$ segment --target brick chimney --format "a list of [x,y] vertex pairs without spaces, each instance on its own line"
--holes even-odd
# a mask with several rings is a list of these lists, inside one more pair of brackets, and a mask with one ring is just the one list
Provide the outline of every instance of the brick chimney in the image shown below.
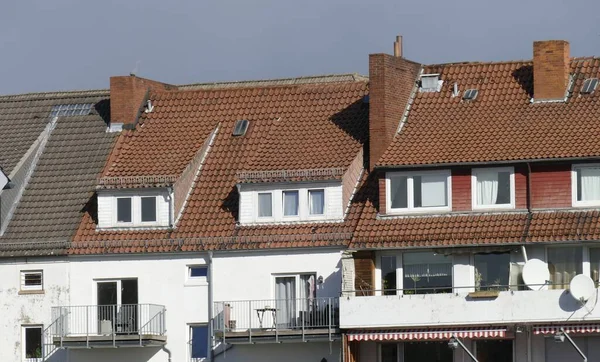
[[124,128],[133,128],[137,122],[139,117],[145,106],[150,90],[160,90],[177,89],[174,86],[147,79],[141,78],[134,75],[129,76],[116,76],[110,78],[110,109],[111,123],[122,123]]
[[398,38],[394,46],[397,56],[385,54],[370,54],[369,59],[369,164],[369,170],[373,170],[375,165],[389,145],[395,135],[406,108],[409,98],[418,76],[421,65],[403,58],[401,48],[401,38]]
[[570,47],[568,42],[563,40],[550,40],[546,41],[535,41],[533,47],[533,60],[534,100],[555,100],[564,99],[569,82],[570,60]]

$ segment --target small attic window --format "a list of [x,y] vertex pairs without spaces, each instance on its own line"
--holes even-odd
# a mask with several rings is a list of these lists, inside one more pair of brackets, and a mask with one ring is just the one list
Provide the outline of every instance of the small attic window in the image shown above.
[[249,120],[237,120],[235,124],[232,136],[243,136],[246,132],[249,124]]
[[439,92],[441,88],[443,82],[439,78],[439,74],[425,74],[421,75],[421,84],[420,91],[423,92]]
[[73,116],[86,115],[90,114],[91,110],[93,106],[93,103],[84,103],[80,104],[64,104],[56,105],[51,109],[50,117],[69,116]]
[[584,94],[591,94],[595,89],[598,83],[598,78],[588,78],[587,80],[586,78],[581,89],[581,93]]
[[477,96],[478,94],[478,90],[476,89],[468,89],[464,92],[463,96],[463,100],[474,100]]

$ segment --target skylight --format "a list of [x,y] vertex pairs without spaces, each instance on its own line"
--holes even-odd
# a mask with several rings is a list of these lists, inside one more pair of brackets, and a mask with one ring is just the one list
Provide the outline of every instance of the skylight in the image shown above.
[[65,116],[73,116],[86,115],[90,114],[91,110],[93,106],[93,103],[83,103],[79,104],[65,104],[55,105],[52,109],[50,117]]
[[474,100],[477,96],[478,94],[478,90],[476,89],[468,89],[464,92],[463,96],[463,100]]
[[585,94],[589,94],[593,92],[595,89],[598,83],[598,78],[589,78],[584,81],[581,91],[581,93]]
[[242,136],[246,133],[249,123],[249,121],[247,120],[237,120],[234,127],[233,136]]

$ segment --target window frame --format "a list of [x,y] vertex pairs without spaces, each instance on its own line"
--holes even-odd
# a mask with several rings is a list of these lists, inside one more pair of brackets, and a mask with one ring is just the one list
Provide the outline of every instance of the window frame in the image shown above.
[[[43,332],[44,328],[43,324],[25,324],[21,326],[22,358],[23,361],[30,362],[41,362],[43,359],[43,346],[44,348],[43,339]],[[26,330],[29,329],[40,329],[40,339],[41,357],[27,357],[27,345]]]
[[[438,212],[448,212],[452,211],[452,174],[450,169],[445,169],[441,170],[407,171],[401,171],[387,172],[385,181],[386,193],[386,214],[414,214]],[[414,207],[414,176],[426,176],[428,175],[437,175],[446,176],[446,190],[447,206],[422,207]],[[407,208],[392,208],[391,191],[391,179],[395,177],[407,177]]]
[[[507,210],[516,208],[516,196],[515,173],[514,166],[507,166],[505,167],[496,167],[474,168],[471,169],[471,192],[472,210]],[[477,205],[477,174],[491,171],[505,172],[510,172],[509,180],[510,186],[510,203],[506,204],[490,205]]]
[[[281,191],[281,214],[282,220],[299,220],[301,213],[301,193],[300,189],[285,189]],[[297,197],[296,198],[297,204],[296,215],[285,215],[285,205],[286,207],[285,194],[288,193],[296,193]]]
[[[194,286],[202,285],[204,286],[208,285],[208,280],[210,271],[207,264],[190,264],[186,266],[185,285],[189,285]],[[192,276],[192,268],[206,268],[206,276]]]
[[[188,326],[188,346],[189,360],[192,362],[201,362],[208,361],[210,354],[209,339],[210,341],[210,326],[206,323],[190,323],[186,326]],[[207,353],[206,357],[192,357],[193,328],[197,327],[206,327],[207,332],[206,345],[206,353]]]
[[572,164],[571,171],[571,180],[572,202],[572,207],[593,207],[600,206],[600,200],[590,201],[581,201],[577,200],[578,189],[577,184],[578,186],[577,177],[577,171],[581,169],[588,168],[600,168],[600,163],[589,163],[587,164]]
[[[21,270],[20,273],[20,292],[29,293],[39,293],[44,291],[44,281],[43,270],[39,269],[35,269],[37,270]],[[37,274],[39,273],[40,274],[40,278],[41,282],[39,286],[26,286],[25,283],[25,276],[28,274]]]
[[[309,188],[306,190],[307,196],[307,210],[308,218],[313,219],[318,219],[326,217],[327,194],[327,193],[325,188]],[[320,214],[312,214],[311,211],[311,201],[310,197],[311,195],[311,191],[322,191],[323,193],[323,212]]]
[[[174,213],[173,195],[172,191],[162,188],[153,188],[150,189],[121,190],[117,192],[108,192],[101,197],[109,200],[102,202],[102,209],[99,208],[99,217],[108,212],[107,208],[110,208],[110,223],[103,223],[102,227],[98,224],[97,229],[101,230],[114,229],[151,229],[158,228],[165,229],[171,227],[175,217]],[[155,221],[142,221],[142,198],[155,198]],[[119,199],[131,199],[131,222],[126,222],[118,221],[118,207]]]
[[[274,207],[275,201],[274,192],[272,191],[268,191],[264,190],[266,191],[259,191],[255,192],[255,214],[256,220],[261,222],[270,221],[274,220],[274,216],[275,212]],[[259,199],[261,194],[270,194],[271,196],[271,216],[260,216],[260,212]]]
[[571,283],[564,283],[559,284],[552,280],[553,278],[552,272],[550,272],[550,266],[549,253],[550,249],[566,249],[571,248],[580,249],[580,253],[579,257],[580,261],[579,267],[580,273],[577,273],[578,270],[575,271],[575,275],[582,274],[586,274],[584,269],[584,265],[587,261],[588,265],[590,263],[590,259],[589,248],[582,245],[569,245],[564,244],[560,245],[547,245],[544,250],[545,256],[545,262],[549,270],[550,277],[548,281],[552,282],[548,285],[548,289],[563,290],[568,289],[568,285],[566,288],[552,288],[553,284],[565,286]]
[[[133,225],[135,217],[134,212],[134,197],[130,195],[128,196],[117,196],[113,199],[115,199],[115,213],[114,211],[115,220],[114,224],[117,225]],[[130,201],[130,212],[131,220],[127,222],[128,221],[119,221],[119,200],[122,199],[129,199]]]
[[[159,222],[158,217],[158,199],[157,201],[158,196],[154,195],[148,196],[140,195],[139,198],[139,204],[140,224],[146,225],[151,224],[156,224]],[[144,221],[143,218],[143,199],[150,199],[150,198],[154,199],[154,220],[150,221]],[[132,204],[132,210],[133,208],[133,202]]]

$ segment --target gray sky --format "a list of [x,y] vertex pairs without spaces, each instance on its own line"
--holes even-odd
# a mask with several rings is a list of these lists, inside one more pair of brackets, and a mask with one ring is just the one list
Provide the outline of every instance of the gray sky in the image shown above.
[[564,39],[570,41],[572,56],[600,56],[600,0],[432,0],[428,1],[330,0],[196,0],[192,1],[146,0],[2,0],[0,14],[0,94],[75,89],[108,88],[109,76],[129,74],[137,65],[137,75],[173,84],[283,77],[349,72],[368,73],[368,53],[391,52],[395,34],[404,35],[404,54],[409,59],[425,63],[435,63],[471,60],[531,59],[533,40]]

